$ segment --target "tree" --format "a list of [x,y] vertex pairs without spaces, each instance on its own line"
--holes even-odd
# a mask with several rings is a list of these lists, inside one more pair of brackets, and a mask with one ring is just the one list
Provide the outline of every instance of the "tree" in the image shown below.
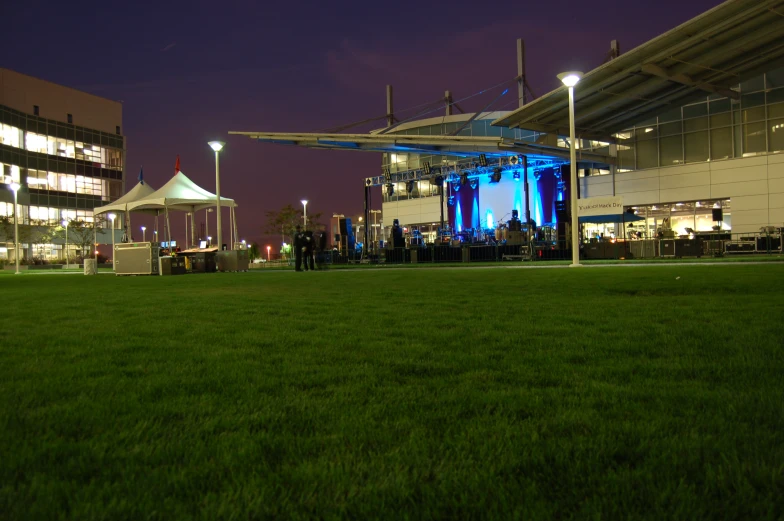
[[250,247],[249,250],[249,261],[252,262],[256,259],[260,257],[259,246],[256,242],[253,242]]
[[[302,224],[302,211],[289,204],[278,210],[266,211],[266,223],[263,232],[267,235],[275,236],[280,234],[282,241],[292,245],[296,226]],[[319,225],[322,215],[319,211],[318,212],[307,215],[307,229],[313,229]]]
[[68,234],[69,242],[77,246],[82,251],[82,258],[90,258],[93,248],[96,232],[95,223],[89,223],[80,219],[69,221],[68,228]]

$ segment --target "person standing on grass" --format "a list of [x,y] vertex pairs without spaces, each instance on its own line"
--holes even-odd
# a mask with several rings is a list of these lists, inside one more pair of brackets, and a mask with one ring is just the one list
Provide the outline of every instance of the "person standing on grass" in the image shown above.
[[327,236],[326,227],[322,225],[316,233],[314,237],[314,247],[316,254],[316,266],[319,271],[325,269],[325,258],[327,250]]
[[295,253],[295,271],[302,271],[303,251],[305,247],[305,235],[301,230],[301,226],[297,224],[296,228],[296,232],[294,236],[294,242],[293,246]]
[[315,270],[314,259],[314,240],[313,233],[310,229],[303,232],[305,236],[305,248],[304,255],[305,271],[311,270]]

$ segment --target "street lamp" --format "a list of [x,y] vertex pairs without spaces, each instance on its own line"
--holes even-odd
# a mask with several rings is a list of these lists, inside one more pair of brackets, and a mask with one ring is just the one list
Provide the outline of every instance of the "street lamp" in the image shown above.
[[211,236],[207,236],[208,242],[208,247],[211,247],[211,242],[212,238]]
[[207,144],[215,151],[216,185],[216,202],[217,224],[217,240],[219,249],[222,248],[222,233],[221,212],[220,189],[219,162],[219,153],[226,143],[218,141],[212,141]]
[[268,257],[268,263],[270,260],[270,256],[271,246],[268,245],[266,248],[267,249]]
[[307,200],[300,200],[303,205],[303,226],[306,230],[307,228],[307,227],[306,206],[308,202]]
[[112,223],[111,229],[112,241],[112,261],[113,271],[116,271],[115,262],[115,232],[114,234],[116,214],[110,213],[108,216]]
[[15,264],[16,269],[15,274],[20,274],[19,267],[19,253],[18,230],[18,223],[17,202],[17,193],[20,188],[20,184],[13,182],[10,187],[14,194],[14,205],[13,209],[14,217],[14,222]]
[[142,226],[141,229],[143,233],[143,242],[146,242],[146,226]]
[[568,86],[569,102],[570,138],[570,160],[571,164],[570,187],[571,219],[572,267],[580,267],[579,256],[578,210],[577,183],[576,146],[575,131],[574,96],[574,87],[579,82],[583,75],[583,73],[575,71],[570,71],[559,74],[558,77],[567,88]]
[[209,236],[209,213],[213,212],[213,208],[207,208],[205,212],[205,234]]

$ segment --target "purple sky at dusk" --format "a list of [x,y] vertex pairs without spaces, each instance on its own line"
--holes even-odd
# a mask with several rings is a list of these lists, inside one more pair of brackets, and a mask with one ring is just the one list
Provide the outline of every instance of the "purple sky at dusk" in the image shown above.
[[[0,39],[4,51],[0,66],[123,102],[123,131],[127,138],[126,190],[135,185],[140,165],[144,165],[145,179],[157,189],[172,176],[176,155],[180,154],[182,171],[202,187],[214,192],[214,156],[206,141],[220,138],[228,143],[221,155],[221,192],[237,201],[240,237],[262,241],[263,212],[307,198],[309,212],[357,214],[362,210],[363,178],[380,173],[381,154],[313,150],[255,143],[246,138],[226,135],[229,130],[314,131],[385,114],[385,84],[393,84],[396,111],[441,98],[448,88],[456,100],[516,76],[516,37],[525,38],[528,82],[538,96],[558,86],[556,73],[572,69],[588,71],[602,63],[611,39],[619,39],[622,53],[721,3],[717,0],[610,0],[543,2],[454,0],[449,2],[402,1],[273,2],[269,1],[109,2],[50,1],[5,2],[0,11],[5,22]],[[460,103],[466,111],[477,110],[499,93],[495,91]],[[515,89],[492,109],[515,106]],[[175,232],[182,229],[181,214],[172,221]],[[372,207],[380,208],[379,191]],[[134,226],[146,219],[134,216]],[[227,212],[223,232],[228,235]]]

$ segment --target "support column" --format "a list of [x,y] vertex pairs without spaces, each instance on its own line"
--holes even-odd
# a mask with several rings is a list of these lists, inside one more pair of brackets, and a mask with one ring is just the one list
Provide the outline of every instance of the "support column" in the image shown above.
[[452,108],[453,102],[452,95],[450,90],[446,90],[445,93],[445,102],[446,106],[445,115],[450,117],[453,113],[453,106]]
[[612,188],[612,196],[616,196],[616,184],[617,162],[617,144],[609,144],[609,153],[610,157],[614,158],[614,163],[610,165],[611,180]]
[[[526,223],[531,223],[530,200],[529,184],[528,175],[528,161],[527,156],[523,156],[524,180],[524,191],[526,207],[526,216],[525,214]],[[541,223],[537,223],[538,226]]]
[[525,47],[524,40],[518,37],[517,42],[517,54],[518,76],[518,99],[519,107],[524,106],[526,102],[525,93]]
[[193,247],[197,246],[194,221],[195,209],[191,209],[193,210],[190,212],[191,230],[191,247]]
[[393,104],[393,90],[392,85],[386,85],[387,107],[387,126],[391,127],[394,123]]
[[619,41],[617,40],[612,40],[611,43],[610,56],[610,60],[618,58],[620,55],[620,48]]
[[440,199],[440,230],[444,230],[444,201],[445,203],[444,194],[444,179],[445,178],[441,177],[441,182],[439,187]]
[[369,216],[369,206],[370,186],[365,185],[364,190],[364,216],[363,218],[365,226],[364,227],[364,233],[363,252],[362,257],[368,256],[367,255],[369,245],[368,240]]

